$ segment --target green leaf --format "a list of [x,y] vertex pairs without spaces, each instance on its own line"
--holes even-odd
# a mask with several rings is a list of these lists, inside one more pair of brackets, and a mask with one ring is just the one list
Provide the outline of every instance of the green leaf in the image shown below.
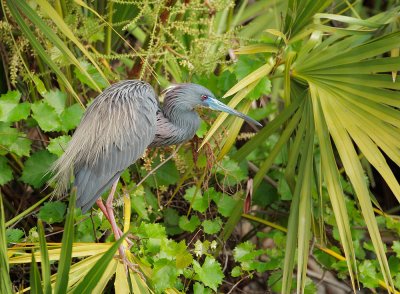
[[25,119],[29,116],[30,110],[30,103],[26,102],[19,103],[21,96],[20,92],[16,91],[10,91],[0,96],[0,121],[7,122],[15,122],[20,120]]
[[162,240],[161,247],[162,254],[159,255],[163,257],[167,254],[168,260],[172,258],[176,259],[176,267],[179,269],[183,269],[189,266],[192,262],[193,258],[191,254],[188,250],[187,246],[184,240],[183,240],[178,243],[174,241],[166,239]]
[[32,112],[33,112],[32,116],[38,123],[41,129],[46,132],[57,131],[61,130],[62,126],[61,127],[61,122],[57,113],[53,107],[43,100],[33,103],[32,106]]
[[4,155],[8,153],[8,152],[12,152],[19,156],[29,156],[31,141],[26,138],[26,134],[20,132],[15,128],[9,126],[9,123],[0,122],[0,155]]
[[17,243],[21,241],[25,234],[21,229],[14,229],[8,228],[6,231],[6,235],[7,243]]
[[232,186],[237,184],[246,179],[247,175],[247,168],[242,167],[238,165],[238,163],[232,160],[225,156],[221,163],[220,164],[217,169],[217,173],[219,174],[223,177],[221,181],[223,185],[228,186]]
[[26,160],[21,179],[23,182],[31,185],[35,188],[41,187],[46,181],[50,179],[51,175],[48,172],[52,164],[57,158],[55,155],[50,153],[46,150],[41,150],[31,155],[31,157]]
[[146,200],[144,195],[134,195],[130,198],[132,199],[131,203],[131,207],[139,216],[140,217],[146,220],[149,220],[147,206]]
[[[97,86],[103,89],[109,85],[108,81],[103,78],[103,77],[96,69],[93,65],[85,61],[81,61],[80,64],[82,69],[86,71],[86,73],[83,73],[81,69],[77,68],[73,69],[76,76],[82,83],[87,85],[94,90],[97,90]],[[91,81],[88,77],[87,74],[89,74],[92,79]],[[96,81],[97,85],[94,84],[93,81]]]
[[261,96],[270,94],[271,92],[272,85],[270,80],[266,77],[264,77],[260,79],[260,80],[257,84],[254,89],[250,91],[250,92],[246,97],[251,100],[256,100],[260,98]]
[[364,285],[366,287],[371,288],[375,288],[379,286],[379,281],[377,277],[377,275],[376,266],[369,260],[364,260],[359,266],[359,276],[360,280]]
[[193,267],[196,274],[195,279],[201,282],[208,287],[209,287],[215,291],[217,291],[217,287],[221,284],[224,277],[224,275],[222,271],[221,266],[213,257],[207,256],[202,266],[195,260],[193,262]]
[[203,285],[198,282],[196,282],[193,286],[193,293],[196,294],[210,294],[212,293],[211,289],[204,287],[204,285]]
[[203,197],[200,190],[195,186],[193,186],[185,191],[184,199],[191,203],[193,209],[202,213],[205,212],[209,205],[209,202],[207,197]]
[[[168,162],[164,164],[158,169],[156,173],[149,177],[146,181],[146,183],[152,187],[156,187],[160,185],[168,186],[171,185],[176,184],[180,177],[180,175],[173,161],[168,161]],[[152,168],[156,167],[160,162],[157,160],[152,163]],[[148,173],[146,170],[143,169],[141,170],[142,176],[144,176]]]
[[29,156],[31,148],[32,141],[27,138],[24,137],[27,136],[23,133],[18,133],[19,135],[18,137],[9,147],[10,152],[12,152],[18,156]]
[[231,197],[225,194],[222,194],[222,196],[217,203],[218,211],[221,215],[225,217],[229,217],[233,211],[236,205],[237,201]]
[[214,234],[218,233],[221,229],[222,223],[221,219],[218,217],[214,220],[205,220],[202,225],[206,234]]
[[400,241],[393,241],[392,250],[396,253],[396,257],[400,258]]
[[56,155],[59,157],[63,154],[67,147],[70,140],[71,140],[71,136],[67,135],[63,135],[56,138],[51,138],[50,141],[49,145],[47,146],[47,150],[51,153]]
[[195,215],[193,215],[189,220],[187,216],[180,216],[179,221],[179,227],[184,230],[189,232],[193,233],[200,224],[200,222],[199,218]]
[[40,219],[44,221],[49,224],[62,222],[64,220],[64,216],[66,211],[66,204],[63,202],[59,201],[55,201],[53,202],[45,202],[43,206],[42,206],[38,215]]
[[231,276],[234,277],[239,277],[242,273],[241,267],[240,266],[236,266],[232,269],[231,274]]
[[49,105],[54,108],[57,114],[59,115],[64,111],[66,102],[67,96],[66,94],[57,89],[58,90],[54,90],[47,92],[43,95],[44,99],[47,103]]
[[176,266],[174,262],[170,260],[166,259],[158,259],[154,264],[152,279],[156,292],[161,293],[168,288],[173,288],[177,279],[178,274]]
[[0,186],[5,184],[12,180],[13,178],[12,170],[9,166],[5,157],[1,156],[0,157]]
[[144,242],[146,246],[146,250],[150,253],[158,253],[160,249],[161,245],[161,241],[167,237],[165,227],[160,224],[157,223],[151,224],[142,223],[139,228],[137,234],[139,237],[143,238],[143,242]]
[[62,129],[66,132],[70,130],[74,129],[78,126],[80,122],[84,112],[82,108],[79,104],[76,103],[69,107],[64,110],[60,117],[62,124]]
[[199,138],[203,138],[204,136],[207,132],[209,127],[208,126],[206,122],[202,120],[201,119],[200,125],[196,132],[196,134]]

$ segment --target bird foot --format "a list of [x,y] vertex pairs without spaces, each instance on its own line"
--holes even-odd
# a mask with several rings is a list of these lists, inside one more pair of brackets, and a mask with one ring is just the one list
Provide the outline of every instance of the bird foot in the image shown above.
[[[143,274],[144,273],[140,272],[139,265],[137,264],[132,263],[128,258],[126,253],[125,248],[122,244],[119,248],[119,255],[120,259],[124,265],[126,274],[128,275],[128,270],[131,270],[137,274],[141,277],[143,281],[146,281],[146,279]],[[129,253],[130,255],[130,252]]]

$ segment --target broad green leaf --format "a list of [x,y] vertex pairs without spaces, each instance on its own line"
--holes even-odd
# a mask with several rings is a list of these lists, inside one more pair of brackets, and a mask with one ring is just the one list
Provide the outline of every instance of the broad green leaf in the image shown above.
[[51,138],[50,141],[49,145],[47,146],[47,150],[51,153],[56,155],[59,157],[62,155],[68,146],[69,141],[71,140],[71,136],[67,135],[63,135],[55,138]]
[[201,195],[201,190],[195,186],[192,187],[186,190],[184,197],[184,199],[188,201],[191,205],[193,209],[202,213],[204,213],[208,207],[209,205],[209,201],[208,197],[203,197],[202,193]]
[[238,92],[256,81],[258,81],[269,74],[272,69],[273,66],[270,64],[265,64],[244,78],[242,79],[234,86],[222,97],[224,98],[230,96],[237,93]]
[[19,102],[21,97],[20,92],[16,91],[10,91],[0,96],[0,121],[7,122],[14,122],[19,121],[28,117],[30,112],[30,104],[27,102]]
[[193,286],[193,293],[196,294],[211,294],[212,292],[212,290],[206,287],[198,282],[195,282]]
[[31,185],[35,188],[40,188],[43,184],[49,180],[51,176],[49,172],[48,172],[52,164],[57,158],[55,155],[50,153],[46,150],[42,150],[32,154],[27,160],[26,160],[21,179],[23,182]]
[[22,133],[19,133],[19,135],[17,139],[9,146],[9,151],[19,156],[29,156],[31,148],[32,141],[27,138],[25,138],[26,134]]
[[[75,68],[74,72],[76,76],[82,83],[87,85],[91,88],[95,90],[99,87],[103,89],[109,85],[108,81],[104,78],[94,66],[85,61],[80,62],[81,69],[78,68]],[[88,78],[87,75],[90,75],[91,79]],[[82,70],[83,69],[86,72],[82,72],[81,68]],[[96,83],[95,85],[93,82],[94,80]]]
[[65,109],[63,113],[62,113],[60,117],[62,125],[62,129],[66,132],[70,130],[75,129],[79,124],[81,120],[82,116],[84,112],[82,108],[79,104],[73,104],[73,105]]
[[175,284],[177,279],[178,273],[175,263],[173,261],[166,259],[160,259],[154,262],[154,269],[152,279],[155,289],[158,293],[162,293],[165,289],[169,288],[173,288]]
[[369,260],[364,260],[359,266],[359,273],[360,281],[362,282],[365,287],[371,288],[375,288],[379,286],[379,281],[377,278],[377,274],[375,265]]
[[57,113],[53,107],[51,106],[46,102],[42,100],[32,104],[32,112],[33,112],[32,116],[38,123],[41,129],[46,132],[57,131],[61,130],[62,126],[61,122]]
[[218,211],[222,216],[229,217],[232,213],[235,208],[237,201],[230,196],[223,194],[220,199],[216,202],[218,209]]
[[8,228],[6,231],[6,238],[8,243],[16,243],[21,242],[21,240],[25,235],[24,231],[23,231],[20,229],[16,229]]
[[199,218],[195,215],[194,214],[189,220],[187,216],[180,216],[179,221],[179,227],[184,230],[193,233],[200,224],[200,222]]
[[44,99],[47,103],[49,105],[53,107],[58,115],[59,115],[64,111],[67,97],[67,95],[59,90],[51,90],[53,91],[46,92],[44,95]]
[[224,275],[222,271],[221,266],[213,257],[207,256],[203,264],[201,266],[195,259],[193,262],[193,267],[196,274],[195,279],[201,282],[208,287],[209,287],[215,291],[217,291],[217,287],[221,284],[224,277]]
[[221,229],[222,223],[221,219],[218,217],[214,220],[207,220],[203,221],[202,225],[205,233],[208,234],[214,234],[218,233]]
[[49,224],[62,222],[64,220],[64,216],[66,211],[66,205],[64,202],[58,201],[55,201],[51,202],[45,202],[43,206],[41,208],[38,215],[39,219]]
[[2,156],[0,156],[0,186],[5,184],[12,180],[13,179],[13,175],[12,170],[8,164],[6,158]]

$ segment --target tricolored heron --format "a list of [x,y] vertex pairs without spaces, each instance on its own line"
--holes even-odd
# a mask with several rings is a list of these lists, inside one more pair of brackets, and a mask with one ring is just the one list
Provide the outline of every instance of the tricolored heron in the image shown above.
[[[137,80],[126,80],[115,83],[103,91],[87,109],[64,154],[58,159],[53,168],[55,174],[53,180],[56,184],[56,193],[64,193],[67,189],[72,173],[75,178],[74,185],[77,189],[77,207],[81,207],[84,214],[96,202],[110,222],[117,240],[122,234],[116,223],[112,207],[113,198],[119,178],[122,172],[137,160],[144,152],[147,147],[165,146],[179,144],[189,140],[194,136],[199,126],[200,119],[194,108],[201,106],[235,115],[251,123],[261,126],[258,122],[218,101],[210,90],[200,85],[191,83],[178,84],[170,87],[166,90],[163,106],[161,108],[154,90],[148,83]],[[100,198],[101,194],[111,186],[111,190],[105,206]],[[124,253],[121,248],[120,254],[123,259]]]

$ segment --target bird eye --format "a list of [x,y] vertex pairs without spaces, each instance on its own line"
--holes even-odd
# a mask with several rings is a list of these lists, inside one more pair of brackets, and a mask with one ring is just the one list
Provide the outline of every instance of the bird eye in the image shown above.
[[208,98],[207,95],[202,95],[201,98],[202,101],[206,100]]

